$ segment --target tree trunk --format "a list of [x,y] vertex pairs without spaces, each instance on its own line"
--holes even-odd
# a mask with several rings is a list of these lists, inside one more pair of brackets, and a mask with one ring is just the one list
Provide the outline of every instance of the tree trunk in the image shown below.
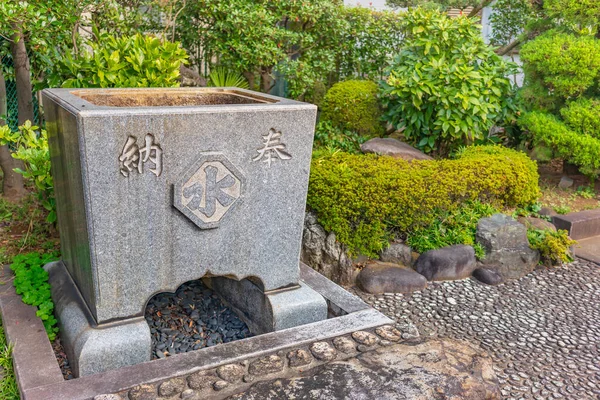
[[255,76],[254,72],[248,71],[246,71],[242,73],[247,80],[249,85],[250,90],[255,90]]
[[499,48],[495,50],[496,54],[503,56],[507,54],[513,50],[517,47],[522,43],[522,39],[517,39],[505,46]]
[[18,107],[18,122],[21,126],[27,119],[33,123],[34,116],[33,109],[33,102],[31,78],[30,65],[24,38],[21,31],[21,27],[14,23],[13,27],[15,32],[12,37],[11,48],[14,64],[17,93]]
[[[2,192],[5,199],[11,202],[17,202],[23,198],[26,193],[24,188],[22,175],[14,172],[14,168],[21,166],[19,160],[12,158],[8,145],[0,146],[0,168],[3,173],[2,188]],[[0,68],[0,126],[6,125],[3,116],[7,115],[6,90],[4,76]]]
[[275,81],[271,73],[271,69],[268,69],[264,68],[266,69],[261,69],[261,91],[268,94],[274,86],[275,85]]

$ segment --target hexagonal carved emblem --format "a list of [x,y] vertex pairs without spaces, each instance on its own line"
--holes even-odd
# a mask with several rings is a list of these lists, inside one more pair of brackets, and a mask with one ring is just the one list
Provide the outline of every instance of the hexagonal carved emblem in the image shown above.
[[240,199],[244,187],[245,179],[239,170],[221,153],[203,153],[193,166],[186,171],[182,177],[174,186],[174,206],[193,222],[201,229],[215,229],[223,218]]

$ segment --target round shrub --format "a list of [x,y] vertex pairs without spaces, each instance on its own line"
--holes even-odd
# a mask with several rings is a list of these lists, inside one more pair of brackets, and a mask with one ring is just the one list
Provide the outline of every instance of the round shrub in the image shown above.
[[338,241],[346,245],[351,253],[375,256],[392,238],[404,235],[419,227],[430,225],[448,210],[452,210],[467,201],[478,201],[490,204],[498,208],[524,206],[535,202],[539,196],[537,165],[526,154],[502,147],[490,146],[466,147],[455,160],[407,161],[386,156],[368,155],[354,155],[340,152],[330,153],[318,153],[313,157],[308,195],[308,206],[317,213],[319,221],[326,230],[334,232]]
[[330,88],[326,94],[321,104],[321,118],[330,122],[334,125],[342,129],[352,130],[363,136],[369,137],[380,136],[384,133],[384,127],[381,120],[382,112],[377,96],[378,87],[373,81],[357,80],[350,80],[337,83]]
[[546,88],[546,92],[552,97],[564,100],[570,97],[577,97],[593,86],[600,73],[600,40],[590,36],[581,36],[553,31],[549,31],[524,45],[520,53],[526,75],[527,85],[540,86]]
[[406,13],[405,20],[408,33],[402,49],[390,67],[388,78],[382,84],[383,100],[386,121],[398,129],[402,129],[407,141],[425,152],[436,152],[444,156],[461,145],[485,139],[492,126],[514,120],[513,85],[508,77],[515,66],[496,54],[483,40],[480,29],[474,20],[465,17],[451,18],[439,12],[417,9]]
[[561,115],[568,126],[577,132],[590,135],[596,138],[600,138],[600,99],[595,99],[581,98],[570,103],[560,111]]

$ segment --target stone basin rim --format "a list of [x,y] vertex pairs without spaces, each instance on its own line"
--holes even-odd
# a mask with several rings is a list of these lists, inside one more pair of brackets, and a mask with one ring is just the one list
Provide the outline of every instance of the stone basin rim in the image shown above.
[[[204,88],[184,88],[68,88],[44,89],[43,94],[68,109],[71,113],[81,115],[93,115],[97,113],[105,116],[108,110],[112,115],[149,114],[175,114],[253,111],[308,109],[316,109],[316,105],[234,87]],[[189,99],[196,101],[189,104],[183,104],[182,100],[179,104],[156,105],[148,104],[119,106],[105,105],[103,99],[94,104],[92,97],[97,99],[116,98],[120,96],[132,98],[143,98],[152,99],[161,95],[181,100]],[[203,97],[207,98],[211,96],[228,97],[237,100],[228,102],[224,101],[217,104],[203,103],[197,100]]]

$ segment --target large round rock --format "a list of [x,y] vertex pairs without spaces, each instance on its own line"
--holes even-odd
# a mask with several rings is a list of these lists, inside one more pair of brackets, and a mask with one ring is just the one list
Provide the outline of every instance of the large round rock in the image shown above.
[[455,245],[436,250],[430,250],[420,255],[415,264],[416,271],[430,281],[454,280],[463,279],[470,277],[472,273],[477,267],[474,249],[470,246],[466,245]]
[[412,270],[390,263],[375,262],[362,269],[358,276],[357,281],[360,288],[365,291],[372,294],[389,293],[410,293],[416,291],[423,290],[427,285],[427,280],[421,275]]
[[485,248],[486,254],[485,259],[481,261],[484,267],[498,272],[504,280],[518,279],[531,272],[539,262],[540,257],[539,252],[531,249],[527,238],[527,228],[522,224],[518,222],[511,217],[503,214],[494,214],[493,216],[481,219],[478,224],[476,236],[476,240]]

